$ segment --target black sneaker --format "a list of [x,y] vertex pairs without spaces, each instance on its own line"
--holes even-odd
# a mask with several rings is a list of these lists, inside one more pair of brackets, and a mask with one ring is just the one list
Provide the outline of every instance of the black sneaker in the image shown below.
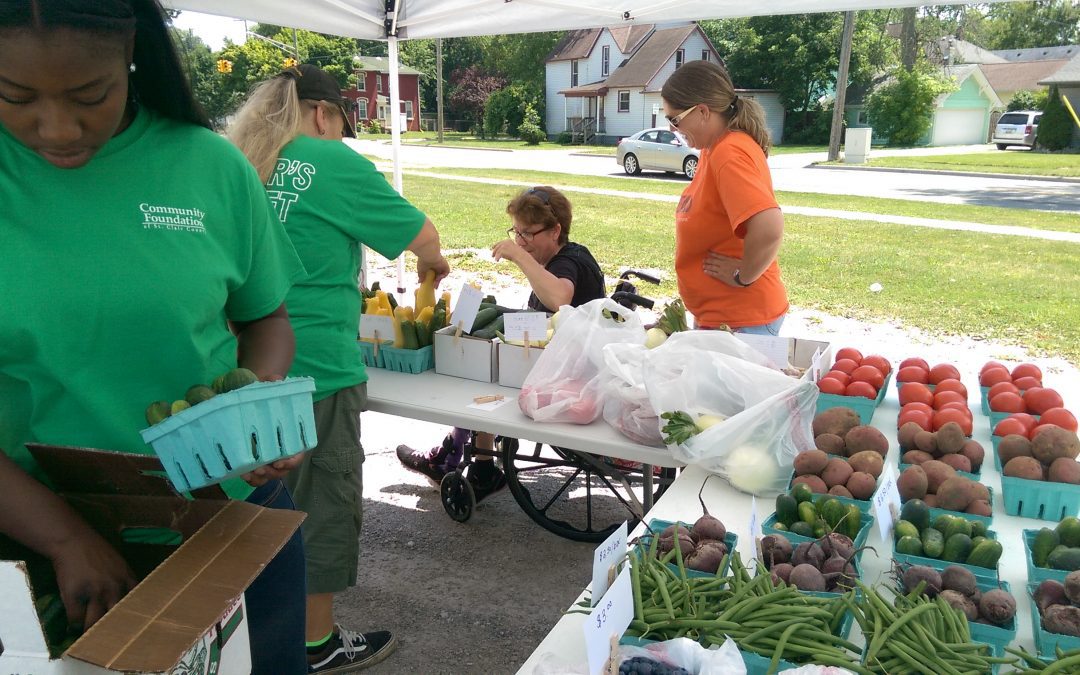
[[467,472],[466,477],[472,486],[476,502],[478,503],[485,498],[505,488],[507,484],[504,472],[500,469],[494,466],[486,471],[478,471],[477,467],[479,463],[474,463]]
[[[441,445],[426,451],[415,450],[405,445],[399,445],[396,450],[397,457],[402,465],[407,469],[425,475],[438,486],[445,474],[456,468],[456,449],[453,444],[452,436],[448,435],[443,441]],[[454,466],[449,466],[452,462]]]
[[324,675],[355,672],[381,662],[397,648],[396,638],[388,631],[378,631],[361,634],[344,629],[338,624],[334,633],[322,650],[315,654],[308,654],[308,673]]

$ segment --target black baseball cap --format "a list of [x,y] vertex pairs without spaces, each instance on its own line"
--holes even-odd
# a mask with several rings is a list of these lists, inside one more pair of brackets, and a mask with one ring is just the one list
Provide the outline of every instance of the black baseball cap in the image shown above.
[[312,64],[302,64],[286,70],[283,74],[296,81],[297,93],[300,99],[331,102],[337,105],[341,111],[345,122],[345,136],[356,137],[348,112],[352,108],[353,102],[343,96],[335,78],[318,67]]

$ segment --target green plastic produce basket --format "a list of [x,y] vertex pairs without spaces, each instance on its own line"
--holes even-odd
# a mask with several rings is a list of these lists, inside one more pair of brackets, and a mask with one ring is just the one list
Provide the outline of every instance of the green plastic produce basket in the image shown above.
[[1049,632],[1043,628],[1040,613],[1034,601],[1033,596],[1039,584],[1029,582],[1027,588],[1031,604],[1031,613],[1032,627],[1037,654],[1040,658],[1049,659],[1056,659],[1056,651],[1059,646],[1064,652],[1080,648],[1080,637],[1072,636]]
[[[970,634],[973,641],[985,643],[1001,651],[1015,639],[1017,630],[1017,623],[1015,616],[1006,625],[993,625],[974,622],[969,623]],[[977,585],[981,592],[985,592],[999,587],[1012,595],[1012,591],[1009,583],[1003,580],[998,583],[983,583],[977,578]]]
[[218,483],[225,479],[242,475],[262,466],[312,448],[317,444],[312,399],[315,383],[312,378],[303,377],[274,382],[258,382],[214,397],[178,413],[140,432],[143,439],[161,460],[168,477],[178,491],[184,492]]
[[1001,481],[1006,514],[1057,522],[1066,517],[1080,515],[1080,485],[1007,477],[1003,475]]
[[392,342],[383,342],[380,346],[379,350],[376,350],[374,343],[358,340],[357,343],[364,365],[369,368],[383,368],[383,352],[387,346],[392,346]]
[[1028,576],[1029,583],[1037,585],[1043,581],[1050,579],[1059,581],[1063,583],[1068,571],[1036,566],[1033,559],[1032,546],[1038,530],[1032,529],[1024,529],[1023,535]]
[[891,371],[886,377],[884,384],[879,390],[876,400],[872,400],[859,396],[846,396],[819,392],[816,413],[820,413],[828,409],[836,407],[847,407],[853,409],[859,415],[860,421],[863,425],[869,425],[876,409],[884,399],[893,374]]
[[990,387],[980,386],[981,409],[984,415],[990,416],[991,412],[989,406],[989,402],[987,397]]
[[383,368],[404,373],[417,374],[434,368],[434,355],[433,346],[429,345],[415,350],[409,350],[390,347],[383,347],[379,350]]
[[[901,553],[897,552],[894,547],[893,558],[896,563],[926,566],[942,571],[947,567],[955,565],[968,570],[975,576],[977,583],[982,584],[996,585],[999,579],[999,567],[988,568],[956,562],[947,561],[940,559]],[[991,530],[987,530],[986,536],[991,539],[997,540],[997,534]]]
[[[729,559],[725,559],[721,568],[717,574],[686,568],[687,577],[703,577],[726,576],[729,568]],[[675,524],[674,522],[656,519],[651,519],[648,525],[650,529],[658,534],[668,527]],[[729,555],[736,550],[738,535],[728,530],[724,539]],[[641,537],[637,548],[640,555],[647,555],[651,542],[651,534],[647,533]],[[668,562],[667,566],[678,575],[678,565]],[[689,530],[693,523],[679,522]]]

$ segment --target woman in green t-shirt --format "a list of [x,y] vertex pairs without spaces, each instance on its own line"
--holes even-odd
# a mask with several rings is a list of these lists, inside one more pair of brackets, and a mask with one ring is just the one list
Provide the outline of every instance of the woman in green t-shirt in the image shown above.
[[437,285],[449,272],[434,224],[391,187],[374,165],[342,142],[344,136],[354,136],[337,80],[314,65],[306,64],[288,70],[258,86],[237,114],[228,134],[255,166],[308,273],[288,294],[287,303],[297,342],[296,358],[290,374],[316,378],[315,417],[319,444],[286,480],[299,509],[309,514],[302,528],[307,556],[307,638],[311,673],[339,672],[380,662],[396,648],[396,640],[388,631],[356,632],[334,625],[333,596],[356,584],[362,514],[362,473],[363,451],[360,441],[360,414],[366,406],[366,374],[355,339],[362,305],[357,283],[364,245],[391,259],[408,250],[416,254],[419,279],[433,271]]
[[[212,131],[185,78],[163,12],[155,0],[49,0],[0,0],[0,193],[0,238],[5,250],[0,275],[0,449],[0,531],[50,561],[71,624],[92,625],[133,586],[134,577],[122,557],[35,477],[41,475],[25,443],[81,446],[150,454],[138,433],[145,424],[142,412],[149,401],[167,399],[240,363],[265,380],[284,378],[293,360],[294,340],[283,300],[302,267],[253,170],[238,151]],[[304,599],[303,549],[298,532],[245,592],[253,673],[298,675],[308,671],[303,649]],[[293,508],[280,478],[298,459],[263,468],[223,487],[231,497],[274,508]]]

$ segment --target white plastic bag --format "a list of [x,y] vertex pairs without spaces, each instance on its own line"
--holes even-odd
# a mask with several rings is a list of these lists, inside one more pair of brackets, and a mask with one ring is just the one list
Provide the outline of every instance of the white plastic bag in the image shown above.
[[692,675],[746,675],[747,671],[744,660],[735,642],[729,637],[718,648],[705,648],[695,641],[684,637],[650,644],[640,647],[622,645],[619,649],[620,664],[627,660],[640,656],[644,656],[668,665],[683,668]]
[[657,447],[665,447],[660,429],[659,419],[649,400],[644,381],[644,361],[652,351],[640,344],[614,343],[603,348],[604,367],[601,371],[599,384],[603,401],[603,417],[606,422],[629,439],[641,444]]
[[603,407],[599,376],[603,360],[603,346],[618,342],[644,344],[645,332],[641,321],[634,312],[608,299],[598,299],[575,308],[567,306],[560,308],[559,325],[552,339],[525,380],[519,396],[519,406],[524,414],[539,422],[558,422],[588,424],[600,417]]
[[799,451],[814,447],[811,427],[818,391],[813,383],[795,380],[777,371],[723,353],[698,350],[687,343],[651,355],[645,365],[645,383],[654,409],[661,413],[683,411],[695,419],[702,414],[726,417],[725,421],[707,428],[680,445],[668,445],[674,456],[687,463],[698,465],[727,479],[736,489],[761,496],[776,494],[786,489],[792,470],[794,457]]

